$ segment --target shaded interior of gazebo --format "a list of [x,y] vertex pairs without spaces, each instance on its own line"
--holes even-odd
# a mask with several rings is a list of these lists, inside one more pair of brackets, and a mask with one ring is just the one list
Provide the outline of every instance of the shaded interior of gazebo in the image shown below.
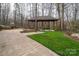
[[[53,18],[54,17],[42,16],[38,16],[40,17],[28,19],[27,25],[29,29],[35,29],[35,23],[37,20],[37,24],[36,25],[38,30],[43,29],[53,29],[56,25],[57,27],[57,23],[59,19]],[[35,20],[36,20],[36,21],[35,22]]]

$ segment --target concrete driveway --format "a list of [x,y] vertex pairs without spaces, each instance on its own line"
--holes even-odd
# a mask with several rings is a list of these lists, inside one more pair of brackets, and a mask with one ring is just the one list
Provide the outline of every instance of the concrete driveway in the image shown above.
[[6,30],[0,31],[0,55],[3,56],[57,56],[57,54],[53,52],[39,43],[33,40],[26,36],[26,34],[23,34],[19,32],[23,29],[15,29],[13,30]]

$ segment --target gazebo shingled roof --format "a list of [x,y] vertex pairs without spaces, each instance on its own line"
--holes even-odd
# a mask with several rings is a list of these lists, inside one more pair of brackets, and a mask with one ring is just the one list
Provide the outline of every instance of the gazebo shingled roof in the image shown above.
[[31,21],[35,21],[35,19],[38,21],[57,21],[58,19],[53,17],[45,16],[38,16],[36,19],[35,17],[27,20]]

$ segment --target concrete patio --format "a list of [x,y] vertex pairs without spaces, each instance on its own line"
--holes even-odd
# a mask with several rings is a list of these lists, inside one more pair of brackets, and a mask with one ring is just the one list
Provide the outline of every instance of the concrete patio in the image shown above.
[[6,30],[0,31],[0,55],[3,56],[58,56],[58,55],[50,50],[39,43],[33,40],[26,36],[26,33],[21,33],[19,32],[23,29],[15,29],[13,30]]

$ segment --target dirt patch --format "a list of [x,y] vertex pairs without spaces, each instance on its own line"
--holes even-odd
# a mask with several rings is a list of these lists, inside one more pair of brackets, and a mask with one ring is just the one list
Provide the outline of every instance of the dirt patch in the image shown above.
[[77,37],[66,34],[64,34],[64,36],[68,37],[74,40],[79,41],[79,37],[78,39]]
[[71,34],[71,36],[72,37],[77,40],[79,41],[79,34],[78,33],[75,33]]

